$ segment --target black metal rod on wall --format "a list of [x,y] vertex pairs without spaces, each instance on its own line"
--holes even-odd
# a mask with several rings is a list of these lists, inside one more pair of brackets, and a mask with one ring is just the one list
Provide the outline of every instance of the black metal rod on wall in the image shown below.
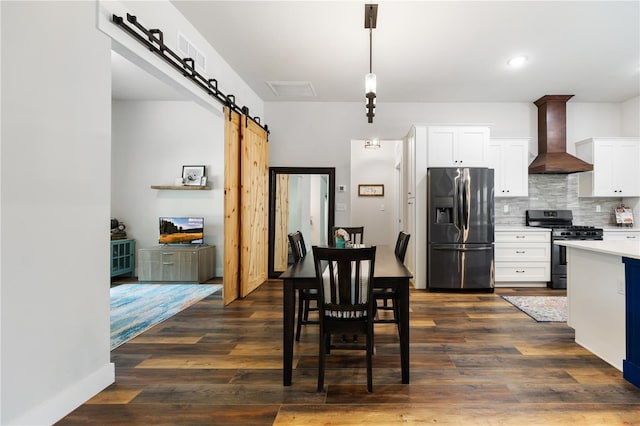
[[[192,81],[220,103],[228,107],[239,114],[244,115],[267,132],[267,138],[269,133],[268,126],[260,124],[260,117],[251,117],[249,114],[249,108],[245,106],[239,107],[235,102],[235,96],[231,94],[226,95],[217,88],[218,82],[214,79],[207,79],[195,70],[195,61],[191,58],[181,58],[164,44],[163,33],[160,29],[154,29],[148,30],[138,22],[137,17],[127,13],[127,21],[140,31],[137,31],[126,23],[122,17],[113,14],[112,21],[123,29],[152,52],[156,54],[172,66],[184,76]],[[142,35],[143,33],[147,38]]]

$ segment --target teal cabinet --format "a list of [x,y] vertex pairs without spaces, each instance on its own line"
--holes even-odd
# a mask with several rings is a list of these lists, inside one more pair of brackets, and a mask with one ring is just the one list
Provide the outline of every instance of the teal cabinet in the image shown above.
[[111,277],[123,275],[134,276],[135,248],[135,240],[131,239],[123,239],[119,240],[111,240]]

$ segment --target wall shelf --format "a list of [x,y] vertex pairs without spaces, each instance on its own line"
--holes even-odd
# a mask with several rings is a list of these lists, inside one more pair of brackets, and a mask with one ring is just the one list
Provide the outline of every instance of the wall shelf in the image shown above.
[[164,190],[210,190],[213,188],[209,186],[198,186],[182,185],[178,186],[174,185],[150,185],[151,189]]

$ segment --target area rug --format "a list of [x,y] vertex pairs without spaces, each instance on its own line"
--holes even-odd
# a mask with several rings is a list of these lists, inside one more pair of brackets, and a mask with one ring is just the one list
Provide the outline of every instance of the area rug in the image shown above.
[[222,285],[200,284],[142,284],[137,283],[118,285],[110,289],[111,297],[111,350],[188,307],[209,295],[221,290]]
[[567,322],[567,304],[565,296],[501,296],[507,301],[515,306],[538,322]]

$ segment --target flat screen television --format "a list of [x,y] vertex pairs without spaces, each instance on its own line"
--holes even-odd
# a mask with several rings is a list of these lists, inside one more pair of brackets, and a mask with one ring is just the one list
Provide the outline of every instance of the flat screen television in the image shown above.
[[203,244],[204,230],[204,217],[159,217],[159,243],[164,244]]

